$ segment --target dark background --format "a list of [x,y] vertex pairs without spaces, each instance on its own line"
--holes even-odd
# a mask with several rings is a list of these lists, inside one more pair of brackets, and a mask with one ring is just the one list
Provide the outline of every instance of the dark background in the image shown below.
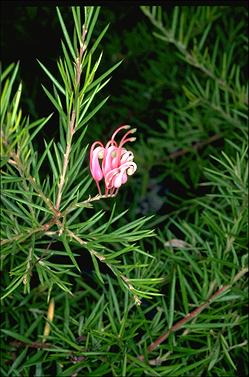
[[[13,62],[20,61],[20,76],[24,84],[23,97],[23,107],[24,111],[36,117],[41,117],[53,110],[52,106],[40,87],[41,82],[46,83],[47,79],[36,60],[37,58],[42,62],[56,75],[56,60],[62,55],[62,51],[60,41],[63,38],[61,29],[57,17],[55,6],[20,6],[16,3],[6,2],[2,4],[1,27],[1,58],[4,67]],[[145,19],[138,6],[130,5],[113,5],[110,7],[102,6],[99,17],[93,36],[93,40],[106,25],[110,22],[110,27],[102,41],[99,52],[101,48],[106,49],[99,72],[104,71],[119,60],[126,59],[120,67],[113,75],[113,79],[108,86],[107,92],[112,95],[118,95],[121,90],[121,83],[127,72],[126,68],[129,64],[131,59],[132,51],[127,51],[126,46],[122,45],[122,35],[136,26],[138,22]],[[70,7],[60,6],[61,13],[69,30],[73,27],[71,11]],[[131,77],[136,75],[136,69],[129,70]],[[119,34],[121,46],[117,44],[115,39]],[[121,47],[122,51],[118,48]]]

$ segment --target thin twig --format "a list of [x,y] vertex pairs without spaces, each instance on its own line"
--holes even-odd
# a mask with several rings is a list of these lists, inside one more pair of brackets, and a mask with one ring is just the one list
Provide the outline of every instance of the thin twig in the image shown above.
[[29,181],[29,182],[35,191],[42,199],[50,210],[52,211],[55,216],[60,216],[60,212],[55,209],[52,202],[51,202],[49,198],[46,197],[42,190],[37,183],[35,179],[31,174],[27,172],[23,164],[20,159],[19,155],[15,152],[11,152],[9,162],[11,164],[18,170],[21,177]]
[[117,193],[114,194],[104,195],[97,194],[97,195],[93,197],[89,196],[89,198],[81,202],[76,203],[72,203],[70,207],[69,205],[62,213],[62,216],[66,216],[71,211],[80,207],[87,207],[87,204],[89,204],[92,202],[97,201],[101,199],[113,198],[116,197]]
[[[116,196],[116,194],[110,195],[104,196],[106,195],[99,195],[99,194],[94,197],[90,197],[86,200],[82,202],[75,204],[72,208],[68,207],[62,214],[59,210],[58,212],[54,207],[52,207],[56,215],[57,216],[54,216],[48,221],[44,224],[32,229],[26,233],[18,234],[16,236],[6,239],[4,239],[0,240],[0,244],[1,246],[6,244],[9,243],[17,241],[22,242],[27,238],[33,235],[34,234],[42,232],[47,233],[52,226],[56,224],[60,229],[62,233],[64,227],[62,223],[58,218],[63,217],[69,212],[75,208],[79,207],[81,205],[85,204],[105,198],[112,198]],[[82,244],[86,244],[87,242],[82,240],[79,238],[76,239],[77,236],[75,234],[68,230],[68,235],[69,233],[72,238],[75,238],[78,242]],[[99,259],[104,258],[99,255],[97,256]],[[46,199],[48,198],[43,194]],[[50,247],[51,243],[50,243],[48,248]],[[50,201],[51,205],[53,204]],[[47,199],[46,202],[47,203],[48,203]]]
[[17,340],[10,342],[10,345],[16,347],[26,347],[38,349],[47,348],[51,347],[51,344],[39,342],[26,343],[22,341],[15,341]]
[[[65,184],[65,180],[69,162],[69,158],[71,150],[73,136],[75,132],[77,124],[76,123],[76,108],[73,108],[70,118],[67,143],[66,150],[64,156],[63,166],[59,184],[57,197],[55,209],[59,210],[61,202],[63,188]],[[82,39],[78,56],[76,59],[76,76],[75,80],[76,80],[75,94],[76,100],[78,95],[81,76],[81,66],[83,55],[86,49],[85,41],[86,29],[83,24],[82,35]]]
[[33,234],[40,232],[43,230],[43,227],[41,226],[30,230],[29,232],[16,235],[16,236],[9,238],[0,240],[0,244],[1,246],[15,241],[19,241],[24,237],[23,241],[24,240],[29,237]]
[[[122,274],[118,274],[115,268],[110,264],[107,262],[105,257],[94,250],[92,249],[88,249],[88,250],[92,256],[93,255],[101,261],[99,262],[105,263],[106,265],[114,274],[119,276],[123,281],[133,295],[134,299],[136,304],[139,305],[141,304],[141,301],[135,292],[134,293],[135,289],[134,286],[133,286],[128,278]],[[85,247],[87,244],[87,242],[83,240],[79,237],[73,232],[68,229],[66,229],[66,231],[69,235],[70,236],[81,245]]]
[[207,145],[222,138],[224,136],[217,134],[215,134],[206,140],[197,142],[191,146],[192,147],[182,149],[171,153],[167,156],[166,155],[165,159],[174,159],[178,157],[182,156],[190,152],[192,148],[193,149],[198,150]]
[[60,205],[62,196],[62,192],[65,181],[65,178],[68,166],[69,160],[69,156],[70,154],[72,141],[73,135],[75,131],[75,121],[76,117],[75,110],[72,110],[71,118],[69,126],[69,137],[66,148],[66,151],[64,155],[63,167],[58,188],[58,191],[56,203],[56,209],[59,210]]
[[75,206],[80,206],[78,205],[84,204],[91,203],[91,202],[99,200],[105,198],[111,198],[116,197],[117,193],[117,192],[114,194],[103,195],[97,194],[96,196],[92,197],[91,196],[86,200],[82,202],[77,203]]
[[87,30],[84,24],[83,25],[82,30],[81,43],[80,48],[79,55],[77,59],[76,70],[76,84],[78,87],[80,83],[81,71],[81,64],[84,53],[86,49],[85,38],[87,31]]
[[5,244],[17,241],[23,241],[34,234],[42,232],[47,232],[52,226],[58,222],[58,221],[57,217],[52,217],[49,221],[42,225],[36,228],[31,229],[29,232],[16,235],[16,236],[6,239],[4,239],[0,240],[0,244],[1,246]]
[[[248,272],[248,267],[246,267],[237,273],[233,280],[231,284],[226,285],[222,287],[211,296],[208,300],[191,312],[187,314],[184,318],[175,323],[170,329],[160,336],[152,343],[151,343],[147,349],[147,353],[151,352],[169,337],[169,335],[175,332],[180,329],[187,323],[191,320],[195,318],[205,309],[218,297],[223,293],[229,289],[230,289],[232,285]],[[137,357],[143,361],[145,356],[141,355]]]

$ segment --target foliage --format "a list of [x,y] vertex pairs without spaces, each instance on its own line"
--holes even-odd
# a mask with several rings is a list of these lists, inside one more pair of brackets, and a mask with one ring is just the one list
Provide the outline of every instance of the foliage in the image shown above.
[[[176,7],[170,12],[159,7],[141,7],[154,27],[152,31],[156,38],[149,33],[145,23],[140,23],[131,31],[126,31],[123,38],[119,40],[119,49],[123,52],[128,72],[132,72],[132,78],[124,80],[122,90],[110,99],[112,107],[111,117],[116,118],[124,118],[140,127],[143,131],[140,142],[134,146],[141,168],[141,188],[137,200],[145,195],[153,185],[153,176],[158,182],[158,174],[153,174],[155,167],[160,173],[160,180],[167,183],[168,177],[174,177],[188,192],[198,188],[201,180],[203,168],[207,165],[208,155],[216,153],[217,146],[221,147],[226,136],[230,138],[246,126],[246,119],[248,99],[247,70],[247,56],[244,52],[246,47],[246,21],[242,15],[245,10],[240,7]],[[235,27],[232,11],[241,22]],[[198,157],[200,148],[202,152],[202,158]],[[231,136],[231,128],[236,130]],[[134,42],[134,33],[137,41]],[[177,158],[177,170],[175,164]]]
[[[103,8],[103,17],[98,18],[100,7],[85,7],[83,16],[79,7],[71,7],[74,30],[71,35],[61,11],[57,11],[64,38],[62,45],[63,57],[58,60],[56,75],[40,62],[40,67],[49,79],[50,86],[42,88],[58,113],[33,121],[23,115],[20,107],[22,84],[17,83],[19,64],[12,64],[2,73],[1,124],[2,243],[1,248],[2,284],[5,290],[2,296],[2,375],[115,376],[215,376],[248,375],[248,320],[247,315],[248,287],[245,277],[248,272],[247,238],[248,226],[248,188],[247,89],[246,13],[243,7],[206,6],[176,7],[142,6],[141,21],[121,35],[102,24],[105,17],[114,24],[120,17],[116,9]],[[138,128],[140,135],[133,148],[138,171],[116,198],[95,196],[96,189],[89,177],[88,144],[104,134],[110,134],[110,124],[116,124],[120,118]],[[35,147],[42,127],[58,124],[54,140],[44,139],[44,149]],[[117,67],[122,76],[110,90],[114,93],[107,102],[107,83]],[[105,53],[98,53],[101,42]],[[156,215],[138,218],[139,214]]]

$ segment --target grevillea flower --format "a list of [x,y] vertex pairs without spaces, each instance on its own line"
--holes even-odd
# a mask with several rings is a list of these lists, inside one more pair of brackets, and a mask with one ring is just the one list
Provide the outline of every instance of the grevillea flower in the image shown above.
[[[121,185],[127,182],[128,176],[133,174],[137,170],[137,165],[133,160],[134,156],[132,152],[125,149],[124,146],[127,142],[131,142],[136,140],[136,138],[130,136],[136,132],[136,128],[132,129],[127,125],[122,125],[113,134],[111,138],[107,143],[105,147],[100,141],[97,141],[92,144],[90,151],[90,169],[92,176],[96,183],[100,195],[101,195],[101,191],[99,182],[104,178],[105,190],[105,195],[112,194],[116,194]],[[126,130],[129,129],[118,144],[115,139],[116,135],[122,130]]]

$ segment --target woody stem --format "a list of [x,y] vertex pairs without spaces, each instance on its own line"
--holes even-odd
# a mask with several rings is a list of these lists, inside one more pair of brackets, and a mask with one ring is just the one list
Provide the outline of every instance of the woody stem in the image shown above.
[[[169,329],[163,334],[157,338],[154,342],[151,343],[147,349],[147,353],[151,352],[169,337],[169,335],[175,332],[184,326],[186,323],[195,318],[205,309],[218,297],[223,293],[230,289],[232,285],[248,272],[248,267],[245,267],[236,274],[231,284],[228,284],[223,286],[217,291],[206,301],[183,318],[177,322]],[[145,356],[141,355],[137,357],[143,361]]]
[[75,132],[76,128],[76,103],[79,90],[80,81],[81,75],[81,64],[84,52],[85,52],[86,46],[84,42],[85,41],[86,29],[83,24],[82,35],[82,39],[80,48],[78,56],[76,60],[76,76],[75,81],[76,85],[75,90],[75,106],[72,110],[70,118],[68,133],[68,138],[67,143],[66,150],[64,154],[63,166],[58,187],[58,190],[55,209],[59,210],[61,202],[63,188],[65,184],[65,180],[68,167],[70,154],[71,150],[73,136]]

